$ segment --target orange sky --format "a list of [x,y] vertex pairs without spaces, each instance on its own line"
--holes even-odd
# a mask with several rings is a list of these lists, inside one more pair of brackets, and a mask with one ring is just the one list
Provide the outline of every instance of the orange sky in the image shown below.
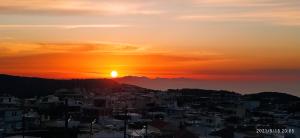
[[24,1],[12,0],[2,0],[0,4],[0,73],[7,74],[33,76],[53,78],[82,78],[109,77],[111,70],[117,70],[121,76],[138,76],[176,78],[183,77],[190,78],[216,80],[300,80],[300,9],[298,0],[189,0],[184,1],[176,0],[155,1],[133,0],[114,0],[110,1],[98,0],[76,0],[72,1],[62,0],[53,1],[49,0],[28,0]]

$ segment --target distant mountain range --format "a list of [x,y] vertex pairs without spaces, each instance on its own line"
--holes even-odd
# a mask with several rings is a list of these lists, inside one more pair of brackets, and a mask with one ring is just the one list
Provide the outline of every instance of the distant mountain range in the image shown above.
[[116,79],[117,82],[128,84],[136,85],[145,88],[158,90],[177,89],[187,88],[204,89],[225,90],[232,91],[236,91],[243,94],[248,94],[252,93],[268,91],[273,92],[271,91],[287,93],[293,95],[300,96],[300,81],[296,81],[274,80],[202,80],[198,79],[180,78],[153,78],[130,76],[120,78]]
[[[159,87],[155,85],[162,85],[165,89],[170,88],[168,91],[172,91],[189,92],[203,94],[217,93],[221,93],[233,95],[242,95],[238,93],[230,91],[218,90],[206,90],[206,88],[200,89],[172,89],[181,83],[188,83],[185,81],[194,81],[187,79],[183,78],[175,79],[165,79],[163,78],[151,79],[144,77],[127,77],[115,79],[76,79],[66,80],[50,79],[27,77],[23,77],[7,75],[0,75],[0,94],[8,94],[13,95],[19,97],[26,97],[43,96],[53,94],[56,90],[61,89],[67,89],[78,88],[83,89],[88,91],[97,89],[97,92],[115,92],[138,91],[155,91],[148,88],[139,87],[144,85],[150,87]],[[264,100],[265,97],[281,100],[299,101],[299,97],[284,93],[274,92],[262,92],[264,93],[249,94],[245,96],[254,100]],[[155,82],[154,84],[150,83],[153,81]],[[134,86],[138,84],[140,86]]]

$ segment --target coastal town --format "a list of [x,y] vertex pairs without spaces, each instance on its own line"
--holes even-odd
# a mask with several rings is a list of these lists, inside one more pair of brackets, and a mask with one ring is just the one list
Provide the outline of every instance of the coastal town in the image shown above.
[[280,93],[261,93],[249,95],[242,95],[234,92],[196,89],[175,89],[164,91],[159,91],[147,89],[139,89],[129,86],[107,92],[101,92],[101,89],[87,90],[83,88],[63,89],[59,89],[55,91],[50,95],[38,97],[24,98],[20,98],[10,95],[8,91],[0,96],[0,138],[16,138],[14,137],[39,138],[67,137],[78,138],[251,138],[296,138],[300,136],[300,118],[299,105],[300,101],[298,97]]

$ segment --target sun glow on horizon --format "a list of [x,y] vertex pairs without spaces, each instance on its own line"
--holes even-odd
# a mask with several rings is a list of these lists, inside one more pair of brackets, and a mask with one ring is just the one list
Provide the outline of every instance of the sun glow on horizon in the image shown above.
[[118,72],[114,70],[112,72],[111,70],[111,74],[110,72],[112,78],[117,78],[118,76]]

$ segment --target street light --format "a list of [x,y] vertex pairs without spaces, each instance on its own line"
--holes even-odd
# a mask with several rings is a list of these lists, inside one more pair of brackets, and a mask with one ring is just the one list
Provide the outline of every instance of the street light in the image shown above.
[[92,138],[93,132],[93,126],[96,122],[96,119],[94,119],[90,124],[90,138]]
[[148,138],[148,124],[149,123],[145,122],[146,123],[143,127],[145,130],[145,138]]

